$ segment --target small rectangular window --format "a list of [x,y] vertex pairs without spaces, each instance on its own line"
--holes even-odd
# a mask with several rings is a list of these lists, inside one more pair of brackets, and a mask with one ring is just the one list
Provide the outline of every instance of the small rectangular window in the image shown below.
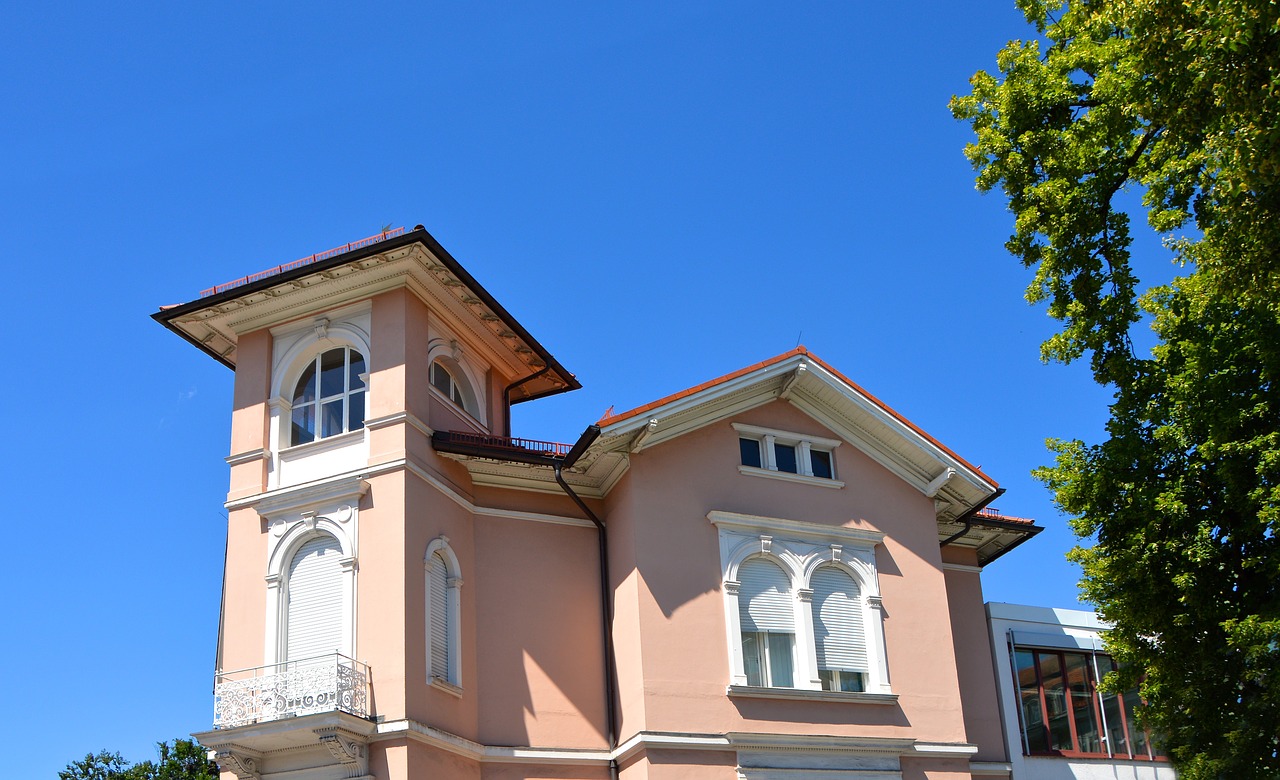
[[830,452],[818,450],[810,450],[810,457],[813,476],[826,479],[833,479],[833,472]]
[[790,473],[798,473],[797,468],[796,446],[775,443],[774,447],[775,459],[778,472],[779,471]]
[[761,457],[761,445],[759,441],[747,438],[740,438],[741,465],[759,468],[762,464]]

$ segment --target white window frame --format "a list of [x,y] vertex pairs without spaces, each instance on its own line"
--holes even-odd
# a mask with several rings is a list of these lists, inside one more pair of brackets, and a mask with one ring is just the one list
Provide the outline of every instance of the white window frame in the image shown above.
[[[487,430],[487,402],[484,379],[489,371],[488,365],[484,363],[447,330],[433,319],[428,325],[436,335],[428,341],[426,356],[428,371],[427,383],[430,393],[459,411],[482,431]],[[447,371],[464,402],[460,404],[450,395],[440,391],[431,380],[432,366],[438,361]]]
[[[448,537],[442,535],[433,540],[428,546],[424,555],[425,633],[425,667],[428,683],[456,695],[461,695],[461,662],[460,589],[463,583],[458,558],[449,545]],[[434,557],[438,552],[446,564],[446,592],[445,597],[448,655],[448,679],[434,675],[432,652],[432,585],[429,571]]]
[[[706,517],[719,530],[727,645],[729,649],[729,694],[734,695],[886,701],[894,699],[889,678],[883,628],[883,616],[875,559],[875,547],[883,541],[883,532],[719,511],[711,511]],[[761,556],[780,566],[791,581],[795,607],[794,689],[748,687],[741,641],[738,569],[746,560]],[[814,591],[808,586],[814,570],[823,565],[836,565],[850,575],[861,589],[863,626],[869,667],[864,692],[823,691],[817,661],[811,600]]]
[[264,665],[285,661],[285,630],[287,622],[287,570],[297,550],[308,540],[319,534],[328,534],[337,539],[341,550],[342,591],[341,628],[343,640],[339,652],[353,659],[358,651],[355,634],[357,591],[359,502],[368,490],[368,483],[356,477],[328,481],[305,487],[289,489],[269,498],[258,500],[253,507],[267,524],[266,598],[264,644]]
[[366,424],[372,407],[373,390],[369,375],[371,371],[371,314],[367,302],[323,314],[307,320],[272,329],[272,369],[268,404],[270,416],[268,442],[270,457],[268,468],[268,490],[296,485],[366,465],[368,458],[368,427],[316,439],[309,443],[291,445],[292,396],[298,381],[306,367],[314,363],[319,355],[334,348],[349,347],[365,357],[365,410]]
[[[837,479],[835,451],[841,444],[839,440],[734,422],[732,426],[740,439],[751,440],[759,443],[761,452],[761,467],[739,464],[739,472],[748,475],[799,482],[833,488],[842,488],[845,483]],[[797,472],[782,471],[778,468],[776,448],[780,445],[795,447]],[[827,453],[830,457],[831,478],[814,475],[812,455],[814,451]]]
[[[314,367],[315,397],[296,406],[289,400],[290,412],[288,423],[288,447],[303,446],[363,429],[368,410],[368,355],[349,345],[339,344],[316,351],[315,355],[303,365],[286,400],[290,399],[297,394],[297,388],[303,374],[310,367]],[[336,394],[325,396],[321,395],[321,361],[324,355],[341,349],[343,356],[343,388]],[[292,413],[295,408],[309,406],[313,408],[312,440],[308,442],[293,443]],[[336,401],[342,401],[342,430],[324,436],[322,426],[321,407]],[[365,413],[361,417],[361,425],[357,428],[349,428],[352,397],[362,394]],[[367,369],[357,375],[364,386],[357,388],[351,388],[350,365],[352,353],[360,355]]]

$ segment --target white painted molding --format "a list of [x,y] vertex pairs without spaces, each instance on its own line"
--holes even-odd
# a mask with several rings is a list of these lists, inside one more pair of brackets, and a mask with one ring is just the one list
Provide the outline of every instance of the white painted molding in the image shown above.
[[789,688],[758,687],[743,685],[729,685],[725,692],[732,698],[770,699],[783,700],[837,702],[849,704],[874,704],[878,705],[895,704],[898,699],[897,694],[832,691]]
[[261,460],[269,455],[269,451],[265,448],[260,448],[227,456],[224,460],[230,466],[234,466],[250,462]]
[[802,521],[713,510],[706,515],[708,520],[719,528],[757,534],[762,530],[772,531],[785,536],[800,537],[807,541],[834,541],[862,548],[873,547],[881,542],[886,534],[875,530],[834,526]]
[[979,566],[953,563],[943,563],[942,567],[944,571],[953,571],[980,574],[983,572],[983,567]]
[[774,470],[749,466],[741,465],[737,468],[741,474],[779,480],[835,489],[842,488],[846,485],[843,481]]
[[923,742],[917,741],[913,746],[912,753],[920,755],[947,756],[964,755],[972,755],[978,753],[978,746],[967,743],[955,743]]
[[429,438],[435,432],[416,415],[406,411],[396,413],[375,418],[365,419],[364,428],[370,430],[376,430],[401,423],[406,424]]
[[773,436],[777,439],[786,442],[795,442],[806,441],[816,444],[825,449],[835,449],[843,443],[840,439],[832,439],[806,434],[739,423],[730,423],[735,431],[750,437],[756,437]]

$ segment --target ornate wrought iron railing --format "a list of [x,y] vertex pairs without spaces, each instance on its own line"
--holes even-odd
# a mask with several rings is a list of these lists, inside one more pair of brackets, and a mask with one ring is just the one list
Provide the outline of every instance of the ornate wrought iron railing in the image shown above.
[[334,653],[296,661],[219,673],[215,676],[214,728],[229,728],[253,723],[325,712],[342,711],[360,717],[368,717],[368,666],[340,654]]

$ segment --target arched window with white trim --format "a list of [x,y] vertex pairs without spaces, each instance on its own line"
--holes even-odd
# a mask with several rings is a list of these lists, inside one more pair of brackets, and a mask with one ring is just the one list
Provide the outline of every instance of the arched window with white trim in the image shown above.
[[287,571],[285,585],[285,617],[282,641],[283,659],[290,663],[340,652],[343,648],[343,582],[342,552],[338,539],[323,532],[308,539],[300,545],[291,558]]
[[832,565],[823,565],[814,570],[810,582],[812,592],[811,603],[817,666],[823,689],[832,691],[861,692],[866,690],[866,677],[869,672],[868,654],[864,626],[861,590],[857,582],[842,568]]
[[795,628],[794,599],[788,574],[782,567],[762,556],[743,561],[737,572],[740,584],[739,607],[743,663],[748,685],[759,687],[793,687],[795,676],[794,666]]
[[295,384],[291,399],[290,446],[302,444],[363,428],[366,408],[367,375],[365,357],[355,349],[344,346],[323,351],[306,364]]
[[425,561],[427,620],[427,669],[429,682],[433,684],[441,683],[454,688],[461,686],[460,661],[460,631],[459,626],[460,606],[459,589],[462,582],[459,572],[458,562],[445,537],[439,537],[429,545]]

